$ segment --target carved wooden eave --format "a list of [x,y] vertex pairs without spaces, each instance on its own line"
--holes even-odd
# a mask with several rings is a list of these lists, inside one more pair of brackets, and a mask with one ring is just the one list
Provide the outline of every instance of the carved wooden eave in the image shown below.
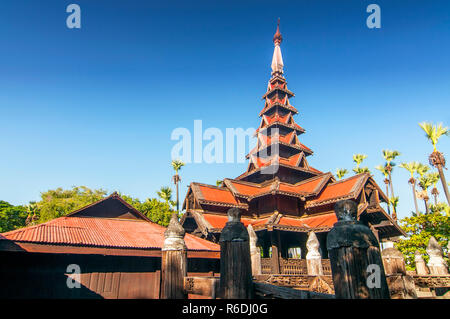
[[308,155],[312,155],[315,153],[310,149],[308,149],[300,143],[298,144],[292,144],[284,142],[278,139],[279,140],[272,140],[271,139],[270,144],[266,144],[260,145],[260,147],[252,154],[250,153],[246,155],[252,155],[260,152],[270,147],[272,147],[272,145],[278,144],[307,153]]
[[[264,132],[268,129],[274,126],[283,126],[290,129],[294,130],[299,133],[297,134],[302,134],[306,132],[306,130],[302,128],[302,127],[295,123],[293,124],[284,123],[279,121],[275,121],[270,124],[267,124],[266,126],[258,128],[255,132],[253,136],[257,136],[259,132],[260,133],[262,134]],[[249,155],[248,153],[247,156]]]
[[[310,169],[304,169],[304,168],[287,165],[280,163],[278,163],[278,166],[299,171],[308,173],[314,175],[319,175],[324,174],[321,172],[315,172],[314,170]],[[258,167],[250,171],[248,171],[235,178],[236,180],[240,180],[244,178],[252,175],[267,167],[272,166],[270,165],[262,167]],[[250,163],[249,166],[250,168]]]
[[276,106],[282,107],[296,114],[298,113],[298,110],[294,107],[290,105],[286,105],[279,102],[273,102],[271,103],[267,103],[267,104],[259,114],[260,117],[265,113],[275,107],[278,107]]
[[275,87],[271,89],[266,92],[262,97],[263,100],[267,97],[273,93],[277,91],[281,91],[285,93],[290,97],[294,97],[295,95],[295,94],[286,88],[283,88],[279,86],[273,86]]
[[393,227],[403,236],[408,236],[405,232],[398,224],[395,220],[393,220],[391,216],[378,204],[378,205],[374,206],[370,206],[366,209],[366,213],[369,214],[374,214],[379,213],[383,214],[381,215],[386,219],[381,222],[373,225],[375,228],[386,227],[388,226]]

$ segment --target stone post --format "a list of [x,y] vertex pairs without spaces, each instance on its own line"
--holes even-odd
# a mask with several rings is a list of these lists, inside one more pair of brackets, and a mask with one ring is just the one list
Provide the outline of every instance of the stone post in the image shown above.
[[419,251],[416,251],[415,254],[415,259],[416,271],[417,275],[422,276],[424,276],[429,275],[429,271],[422,256]]
[[449,274],[448,270],[448,266],[443,258],[443,253],[442,248],[435,238],[431,235],[426,251],[429,256],[429,260],[427,264],[430,271],[430,275],[447,275]]
[[307,271],[308,275],[315,275],[313,276],[323,275],[322,260],[321,255],[319,251],[320,244],[315,233],[312,230],[309,234],[308,239],[306,244],[307,250],[306,258],[307,266]]
[[164,299],[183,299],[187,298],[184,288],[184,279],[187,275],[187,250],[184,239],[185,231],[179,222],[177,214],[174,213],[171,218],[169,225],[164,233],[165,240],[162,250],[162,264],[161,269],[162,273],[161,298]]
[[240,209],[233,208],[228,211],[228,221],[222,231],[219,241],[221,250],[220,269],[219,297],[223,299],[249,299],[253,298],[254,294],[250,253],[249,236],[246,228],[240,221]]
[[336,298],[341,299],[389,299],[390,296],[380,252],[378,242],[374,235],[366,225],[356,220],[357,212],[357,204],[350,200],[344,200],[336,203],[334,208],[338,221],[328,234],[327,241],[327,249],[328,249]]
[[252,270],[252,275],[254,276],[261,275],[261,257],[260,250],[257,246],[257,236],[251,224],[247,226],[247,230],[249,235],[250,249],[251,260]]
[[398,249],[393,247],[391,248],[387,248],[382,251],[382,255],[385,272],[387,277],[387,281],[390,293],[392,299],[416,299],[417,297],[414,281],[412,277],[406,274],[406,267],[403,255]]

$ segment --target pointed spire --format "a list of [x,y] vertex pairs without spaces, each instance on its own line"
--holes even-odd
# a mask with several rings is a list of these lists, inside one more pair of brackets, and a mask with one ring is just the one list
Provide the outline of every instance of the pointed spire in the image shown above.
[[283,63],[281,51],[280,46],[281,41],[282,43],[282,36],[279,30],[279,27],[280,19],[278,19],[277,30],[274,36],[273,41],[275,46],[273,56],[271,67],[272,69],[272,75],[279,74],[283,74]]
[[282,36],[279,29],[280,19],[281,18],[278,18],[277,27],[276,33],[275,34],[273,38],[273,41],[275,45],[279,45],[282,41]]

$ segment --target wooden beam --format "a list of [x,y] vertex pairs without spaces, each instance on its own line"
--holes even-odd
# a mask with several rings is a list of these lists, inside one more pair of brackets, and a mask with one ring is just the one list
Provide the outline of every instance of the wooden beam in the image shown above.
[[271,298],[278,299],[335,299],[335,295],[302,290],[298,290],[290,288],[277,286],[269,284],[256,282],[254,284],[255,289],[255,293],[258,297],[267,299]]

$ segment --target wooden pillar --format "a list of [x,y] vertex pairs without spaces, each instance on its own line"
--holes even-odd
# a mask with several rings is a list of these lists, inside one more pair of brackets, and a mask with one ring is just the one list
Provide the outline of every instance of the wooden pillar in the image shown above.
[[424,276],[429,275],[429,271],[422,256],[419,251],[416,251],[415,254],[415,259],[416,271],[417,275],[422,276]]
[[260,250],[257,245],[257,241],[258,239],[256,234],[251,224],[247,227],[248,234],[249,232],[250,250],[252,271],[252,276],[261,275],[261,255]]
[[269,231],[271,242],[272,251],[271,262],[272,273],[275,274],[280,274],[280,264],[279,257],[280,259],[278,247],[279,244],[273,229],[270,229]]
[[185,231],[178,221],[178,217],[175,212],[172,216],[168,227],[164,233],[165,240],[162,250],[162,257],[161,259],[162,263],[161,270],[162,272],[161,299],[186,299],[187,295],[184,290],[184,277],[187,276],[187,250],[184,239]]
[[427,264],[430,271],[430,275],[449,275],[447,264],[443,258],[443,253],[442,248],[435,238],[435,237],[431,236],[426,250],[429,256],[429,260]]
[[332,270],[332,274],[336,298],[341,299],[389,299],[390,297],[378,242],[374,235],[367,226],[361,222],[356,220],[357,212],[357,205],[354,201],[348,200],[344,200],[335,203],[335,211],[338,221],[328,234],[327,241],[327,246]]
[[382,257],[390,293],[392,299],[416,299],[417,297],[414,280],[411,276],[407,275],[406,271],[406,267],[403,255],[399,250],[393,247],[383,249],[382,253]]
[[220,272],[219,297],[225,299],[251,299],[254,295],[252,276],[250,252],[249,237],[247,230],[244,225],[240,222],[240,209],[233,208],[228,211],[228,221],[222,231],[219,242],[221,249]]
[[322,260],[319,250],[320,245],[316,235],[313,231],[311,231],[306,244],[308,251],[306,256],[307,268],[308,275],[315,275],[313,276],[323,275]]

